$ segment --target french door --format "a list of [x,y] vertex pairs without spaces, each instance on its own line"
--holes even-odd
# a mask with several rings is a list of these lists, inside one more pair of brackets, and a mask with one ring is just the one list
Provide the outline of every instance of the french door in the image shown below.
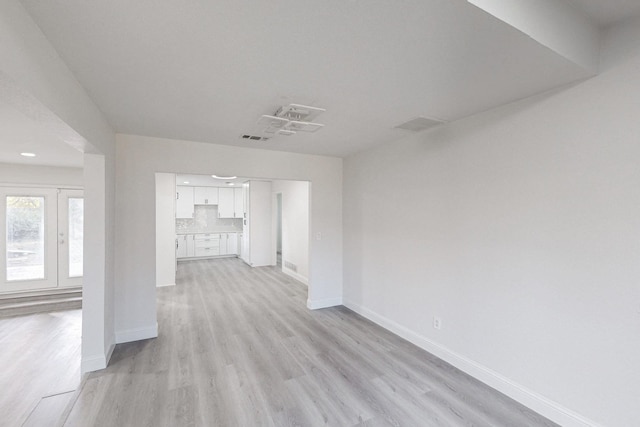
[[63,190],[44,188],[12,188],[0,187],[0,218],[4,226],[0,229],[0,292],[10,292],[76,286],[81,286],[82,282],[83,208],[82,190]]
[[58,287],[69,287],[82,286],[83,266],[83,223],[84,213],[83,194],[82,190],[71,190],[63,189],[58,194]]

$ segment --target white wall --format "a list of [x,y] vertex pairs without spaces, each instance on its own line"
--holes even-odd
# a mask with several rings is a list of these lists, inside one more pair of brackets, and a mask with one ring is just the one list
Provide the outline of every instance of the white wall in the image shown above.
[[117,135],[117,183],[116,300],[116,338],[120,342],[154,336],[156,332],[155,267],[155,172],[232,175],[290,180],[306,180],[312,182],[311,211],[311,230],[323,233],[322,241],[313,241],[310,250],[310,284],[308,305],[314,307],[341,304],[342,283],[342,159],[184,141],[125,135]]
[[155,197],[156,229],[155,237],[156,241],[156,286],[168,286],[175,285],[176,271],[176,233],[175,226],[176,222],[175,215],[176,185],[176,179],[175,174],[169,173],[156,173]]
[[17,0],[1,0],[0,6],[0,94],[5,102],[37,119],[60,135],[64,135],[70,144],[86,152],[83,174],[85,197],[85,212],[95,212],[94,216],[85,223],[85,252],[84,261],[82,371],[98,369],[105,367],[114,343],[113,330],[113,297],[114,157],[115,153],[114,134],[104,117],[40,30]]
[[8,184],[38,186],[48,186],[78,188],[83,186],[83,168],[58,167],[31,165],[14,164],[0,163],[0,184]]
[[[272,182],[273,194],[282,193],[282,258],[283,266],[282,271],[306,284],[308,280],[309,215],[309,183],[302,181],[277,181]],[[295,272],[285,267],[285,261],[291,262],[297,266],[297,271]]]
[[[347,158],[344,167],[344,304],[404,336],[566,426],[579,425],[640,426],[640,272],[640,39],[636,39],[635,56],[619,59],[602,74],[583,83],[444,126]],[[442,317],[442,330],[432,328],[433,315]]]
[[265,181],[251,180],[245,190],[249,190],[249,206],[247,218],[249,226],[249,249],[250,253],[249,260],[250,265],[254,267],[267,266],[276,265],[272,255],[273,230],[272,229],[272,193],[270,181]]

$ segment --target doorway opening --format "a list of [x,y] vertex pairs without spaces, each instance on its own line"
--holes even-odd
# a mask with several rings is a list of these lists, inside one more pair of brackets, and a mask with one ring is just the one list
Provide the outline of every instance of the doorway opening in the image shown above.
[[176,273],[181,263],[222,258],[237,257],[251,267],[275,267],[308,287],[309,258],[310,186],[309,181],[301,181],[227,176],[221,180],[219,175],[205,175],[156,173],[156,287],[176,285]]

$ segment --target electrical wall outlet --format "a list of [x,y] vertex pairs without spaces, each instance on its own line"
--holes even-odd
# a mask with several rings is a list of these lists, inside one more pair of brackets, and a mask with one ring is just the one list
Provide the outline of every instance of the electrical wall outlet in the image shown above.
[[440,330],[442,327],[442,321],[440,317],[434,316],[433,319],[433,327],[436,329]]

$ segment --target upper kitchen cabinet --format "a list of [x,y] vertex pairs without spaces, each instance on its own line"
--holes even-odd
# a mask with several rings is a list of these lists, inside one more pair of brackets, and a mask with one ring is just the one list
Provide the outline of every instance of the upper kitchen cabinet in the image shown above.
[[244,218],[244,211],[245,213],[244,204],[244,188],[234,188],[234,218]]
[[176,188],[176,218],[194,218],[194,187],[178,186]]
[[218,211],[218,218],[235,218],[234,212],[235,204],[234,188],[219,188]]
[[196,205],[218,205],[219,201],[218,187],[195,187],[194,192],[194,199]]

